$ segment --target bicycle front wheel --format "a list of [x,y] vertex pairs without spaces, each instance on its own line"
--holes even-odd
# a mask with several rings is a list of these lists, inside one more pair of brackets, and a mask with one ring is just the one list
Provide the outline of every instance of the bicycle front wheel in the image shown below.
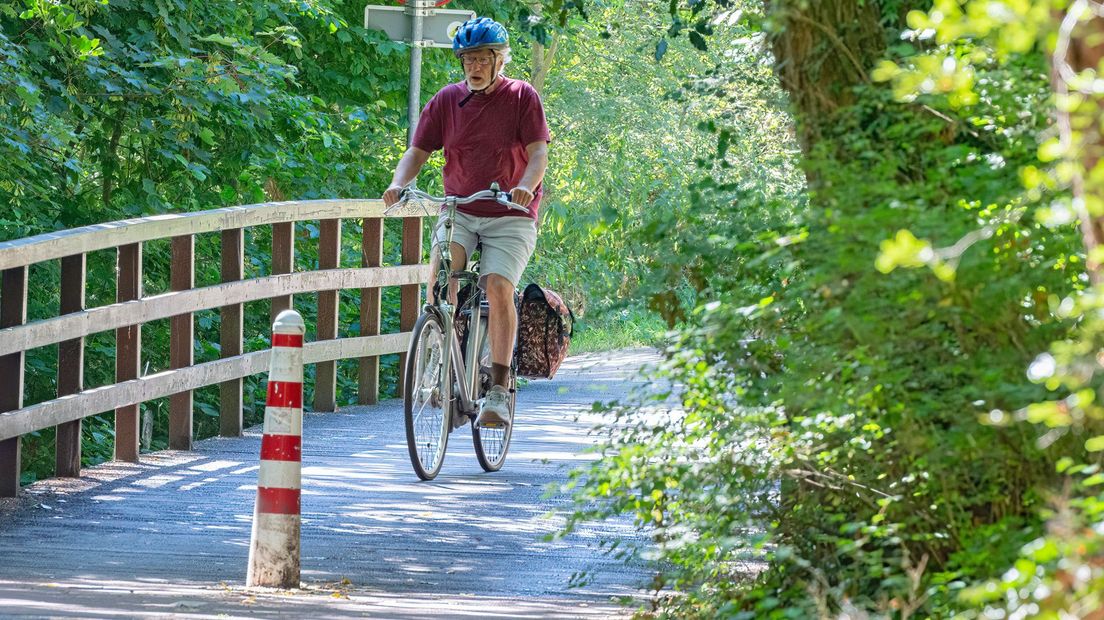
[[449,378],[450,366],[446,350],[446,337],[441,320],[437,315],[426,313],[421,316],[414,327],[405,370],[404,415],[408,450],[414,471],[423,480],[431,480],[439,473],[444,458],[450,427],[449,419],[452,382]]
[[[516,394],[516,371],[511,367],[509,381],[510,395],[508,401],[510,424],[502,428],[478,428],[473,422],[472,431],[474,447],[477,460],[484,471],[491,472],[500,470],[505,460],[510,444],[515,418]],[[484,316],[481,320],[479,355],[478,356],[480,384],[480,398],[491,385],[491,356],[489,339],[487,331],[487,320]]]

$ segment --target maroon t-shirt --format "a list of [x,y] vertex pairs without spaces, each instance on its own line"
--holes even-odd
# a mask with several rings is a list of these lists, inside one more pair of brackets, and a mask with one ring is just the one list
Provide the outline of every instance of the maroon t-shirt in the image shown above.
[[[492,182],[497,182],[503,191],[510,191],[520,183],[529,160],[526,146],[537,141],[551,141],[540,97],[529,83],[500,76],[495,90],[489,94],[475,94],[462,108],[458,104],[470,94],[465,82],[450,84],[439,91],[423,109],[412,145],[429,153],[444,148],[444,189],[447,195],[466,196],[489,188]],[[494,201],[488,200],[458,206],[458,211],[477,216],[525,216],[524,212],[513,210]],[[535,197],[529,208],[531,217],[536,220],[543,189],[539,186],[532,189]]]

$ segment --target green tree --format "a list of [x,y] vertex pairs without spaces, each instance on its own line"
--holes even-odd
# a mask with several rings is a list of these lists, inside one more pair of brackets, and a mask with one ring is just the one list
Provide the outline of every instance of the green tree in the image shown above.
[[[693,269],[680,271],[693,294],[672,304],[666,291],[651,295],[658,308],[690,308],[691,322],[668,354],[669,391],[615,410],[602,458],[577,476],[578,520],[628,511],[653,534],[663,583],[680,592],[660,608],[675,617],[824,617],[845,611],[942,617],[970,606],[956,596],[963,585],[1000,573],[1042,526],[1039,515],[1060,451],[1041,451],[1039,441],[1077,450],[1067,437],[987,424],[990,410],[1015,412],[1044,395],[1022,375],[1038,351],[1070,334],[1071,323],[1050,304],[1083,287],[1083,261],[1076,233],[1068,227],[1048,228],[1035,218],[1035,194],[1020,183],[1020,170],[1030,170],[1048,121],[1050,88],[1043,51],[1031,46],[1001,59],[980,39],[954,48],[955,58],[990,57],[974,66],[978,97],[969,101],[934,95],[901,100],[871,77],[882,60],[921,59],[932,45],[906,23],[908,12],[926,3],[837,1],[829,2],[770,1],[764,8],[730,3],[672,5],[673,26],[690,23],[701,9],[713,25],[740,8],[747,41],[766,35],[779,83],[789,96],[808,199],[780,191],[733,204],[717,171],[708,169],[698,211],[717,215],[710,228],[728,234],[728,255],[685,242],[686,234],[657,234],[652,241],[679,261],[699,261],[710,286],[694,286]],[[721,51],[733,41],[714,32],[706,48]],[[750,89],[745,75],[731,74],[736,90]],[[743,567],[748,560],[764,563],[752,572]]]

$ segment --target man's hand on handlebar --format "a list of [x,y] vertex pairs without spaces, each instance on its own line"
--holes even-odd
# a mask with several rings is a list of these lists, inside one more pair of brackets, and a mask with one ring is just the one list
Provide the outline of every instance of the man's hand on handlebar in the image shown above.
[[510,201],[522,207],[528,207],[535,197],[532,191],[523,186],[518,186],[510,191]]
[[401,198],[401,194],[404,188],[403,186],[393,185],[387,188],[382,197],[386,207],[389,208],[399,201]]
[[533,193],[525,187],[519,187],[509,192],[501,191],[496,183],[492,183],[491,188],[479,191],[467,197],[445,196],[437,197],[412,187],[401,187],[393,185],[386,190],[382,198],[386,206],[384,215],[389,215],[396,206],[407,199],[413,199],[418,204],[430,215],[430,203],[458,205],[469,204],[478,200],[493,200],[510,208],[530,213],[528,206],[534,199]]

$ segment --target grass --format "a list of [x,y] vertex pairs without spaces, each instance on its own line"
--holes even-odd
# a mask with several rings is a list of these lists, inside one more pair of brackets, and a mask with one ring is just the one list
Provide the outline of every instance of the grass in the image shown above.
[[665,338],[668,328],[662,320],[652,314],[641,311],[623,310],[589,317],[576,321],[574,334],[568,354],[574,354],[609,351],[618,349],[660,345]]

